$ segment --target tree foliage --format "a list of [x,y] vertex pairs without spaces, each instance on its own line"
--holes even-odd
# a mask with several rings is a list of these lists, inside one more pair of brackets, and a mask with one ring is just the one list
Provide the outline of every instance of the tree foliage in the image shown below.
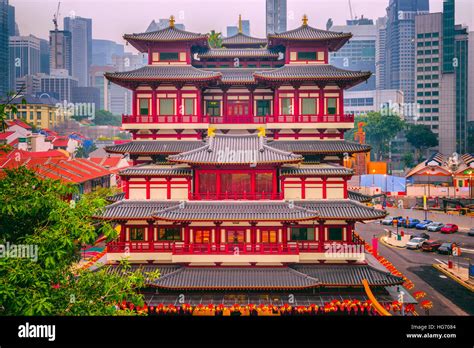
[[416,152],[415,160],[420,161],[422,158],[422,152],[430,148],[438,145],[438,139],[435,133],[432,132],[429,126],[423,125],[416,125],[412,124],[407,126],[407,131],[405,135],[408,142],[415,148]]
[[78,146],[74,153],[75,157],[78,158],[89,158],[90,153],[96,150],[97,150],[96,144],[92,143],[88,146],[87,144],[83,144],[79,146]]
[[[50,179],[42,180],[36,177],[35,173],[23,167],[5,171],[5,176],[0,182],[0,242],[5,247],[6,243],[31,246],[37,246],[36,258],[0,257],[0,315],[109,315],[132,314],[118,309],[117,304],[125,301],[143,305],[143,299],[137,290],[144,286],[145,276],[138,272],[132,272],[128,264],[124,261],[125,275],[119,276],[107,273],[106,266],[95,272],[77,269],[81,246],[85,244],[91,244],[101,235],[105,235],[109,240],[116,237],[117,233],[109,223],[98,223],[91,218],[100,213],[106,204],[104,197],[108,192],[100,192],[84,195],[75,204],[66,199],[76,192],[76,188]],[[156,273],[146,276],[159,277]]]
[[[379,112],[371,112],[366,115],[356,116],[355,121],[356,126],[360,122],[366,123],[364,130],[366,134],[366,140],[367,144],[371,145],[373,149],[373,153],[375,160],[381,160],[385,158],[389,151],[389,144],[396,136],[400,132],[405,128],[405,121],[401,119],[398,115],[394,114],[383,115]],[[346,133],[346,139],[350,140],[354,140],[354,136],[355,128],[351,131]]]
[[210,30],[212,31],[208,34],[209,36],[208,40],[210,48],[221,48],[222,46],[222,34],[219,32],[214,31],[216,30]]

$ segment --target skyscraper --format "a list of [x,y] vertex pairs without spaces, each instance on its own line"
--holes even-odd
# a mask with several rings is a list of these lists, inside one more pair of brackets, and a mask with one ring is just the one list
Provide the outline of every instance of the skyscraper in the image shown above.
[[9,40],[10,50],[10,57],[9,61],[10,67],[10,90],[16,90],[16,79],[24,77],[26,75],[32,75],[40,73],[40,39],[32,35],[27,36],[10,36]]
[[0,98],[5,98],[9,90],[9,21],[8,0],[0,0]]
[[406,103],[414,103],[415,99],[415,17],[419,14],[424,14],[429,12],[429,0],[391,0],[387,9],[386,64],[386,78],[387,84],[386,88],[403,90]]
[[101,66],[112,65],[113,63],[112,59],[113,55],[117,55],[122,56],[124,53],[124,45],[122,45],[110,40],[104,40],[92,39],[92,65]]
[[386,72],[386,49],[387,25],[387,17],[382,17],[377,19],[376,24],[377,35],[376,36],[376,89],[387,89]]
[[20,36],[20,35],[17,23],[16,22],[15,7],[11,5],[8,5],[8,27],[9,35],[12,36]]
[[71,32],[72,44],[72,76],[78,79],[79,83],[79,86],[88,86],[89,79],[88,74],[92,61],[92,19],[80,17],[66,17],[64,20],[64,30]]
[[70,75],[72,74],[72,44],[71,33],[68,31],[51,30],[50,33],[50,69],[63,69],[67,70]]
[[50,72],[50,51],[49,42],[48,40],[40,39],[40,72],[42,73],[49,74]]
[[469,91],[468,68],[468,42],[469,36],[466,28],[455,24],[454,18],[455,6],[455,0],[445,0],[443,6],[443,13],[433,13],[416,17],[416,94],[417,102],[420,106],[420,118],[414,121],[428,126],[439,135],[439,152],[450,156],[453,152],[464,153],[468,152],[468,95]]
[[266,0],[266,35],[277,33],[285,32],[287,29],[287,0]]
[[332,26],[329,30],[339,32],[351,32],[353,35],[352,39],[338,51],[330,54],[330,62],[335,66],[344,69],[362,71],[371,71],[374,75],[365,83],[352,88],[351,91],[362,91],[375,90],[376,86],[376,46],[377,30],[372,20],[361,17],[361,19],[347,21],[347,24],[342,26]]

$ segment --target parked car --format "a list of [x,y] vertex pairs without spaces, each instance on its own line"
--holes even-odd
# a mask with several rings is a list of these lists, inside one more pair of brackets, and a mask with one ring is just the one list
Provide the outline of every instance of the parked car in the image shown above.
[[415,238],[422,238],[426,240],[429,240],[430,239],[430,235],[427,234],[423,232],[421,233],[417,233],[411,236],[410,240],[411,240]]
[[418,223],[420,223],[420,220],[416,219],[409,218],[407,222],[406,219],[404,223],[403,222],[403,227],[408,228],[415,228]]
[[454,224],[446,224],[445,226],[440,229],[441,233],[449,234],[454,233],[458,231],[458,226]]
[[426,230],[429,224],[433,223],[432,222],[431,220],[423,220],[419,222],[415,227],[417,229],[422,230]]
[[468,236],[474,236],[474,228],[471,228],[468,232]]
[[442,244],[442,242],[441,241],[433,240],[428,240],[424,242],[421,247],[422,250],[428,252],[433,252],[437,250]]
[[389,216],[382,220],[381,221],[380,223],[384,225],[393,225],[393,221],[395,220],[399,220],[401,218],[400,216],[396,217],[391,217]]
[[455,243],[447,242],[446,243],[442,243],[442,244],[437,250],[438,253],[440,254],[451,255],[453,250],[453,248],[455,245]]
[[436,232],[440,231],[443,226],[444,228],[444,224],[439,222],[433,222],[427,226],[427,231],[432,232]]
[[416,238],[412,238],[406,245],[406,248],[409,249],[417,249],[421,248],[422,244],[428,239],[417,237]]

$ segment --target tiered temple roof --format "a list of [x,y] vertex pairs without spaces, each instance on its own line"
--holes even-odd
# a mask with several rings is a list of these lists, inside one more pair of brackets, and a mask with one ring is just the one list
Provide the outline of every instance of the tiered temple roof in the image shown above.
[[237,34],[227,38],[222,39],[222,45],[227,48],[240,48],[259,47],[263,47],[267,45],[267,39],[263,38],[257,38],[246,35],[242,33]]

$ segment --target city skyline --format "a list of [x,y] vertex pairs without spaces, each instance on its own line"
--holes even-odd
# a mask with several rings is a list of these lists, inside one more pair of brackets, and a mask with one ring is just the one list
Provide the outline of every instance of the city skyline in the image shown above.
[[[214,0],[206,0],[196,5],[196,1],[184,0],[179,0],[171,4],[163,0],[154,1],[146,0],[139,0],[135,2],[133,8],[126,1],[101,0],[100,2],[69,0],[62,0],[60,14],[62,18],[74,15],[93,19],[93,38],[98,39],[112,40],[118,43],[123,43],[122,35],[126,33],[143,32],[147,29],[145,24],[158,17],[167,17],[173,14],[179,22],[184,22],[187,30],[195,32],[208,32],[213,29],[225,34],[227,25],[232,25],[237,21],[239,13],[252,23],[252,35],[258,37],[265,37],[265,0],[226,0],[225,5],[219,6],[219,2]],[[304,13],[308,15],[310,24],[315,27],[325,28],[327,20],[331,17],[335,25],[343,25],[350,17],[348,2],[344,0],[317,0],[314,5],[308,6],[308,1],[298,0],[288,0],[288,29],[296,28],[301,25],[301,18]],[[52,19],[57,7],[57,0],[13,0],[9,3],[16,7],[16,18],[22,35],[31,34],[41,38],[46,38],[53,27]],[[385,16],[389,0],[353,0],[352,5],[354,16],[363,16],[374,19]],[[468,0],[457,0],[456,22],[474,28],[473,15],[474,2]],[[430,0],[430,12],[441,12],[443,0]],[[213,26],[199,20],[204,15],[214,17]],[[134,51],[129,45],[125,50]],[[114,11],[109,10],[113,3]],[[188,18],[187,13],[193,14]],[[147,6],[140,6],[143,2]],[[204,8],[206,13],[201,13]]]

